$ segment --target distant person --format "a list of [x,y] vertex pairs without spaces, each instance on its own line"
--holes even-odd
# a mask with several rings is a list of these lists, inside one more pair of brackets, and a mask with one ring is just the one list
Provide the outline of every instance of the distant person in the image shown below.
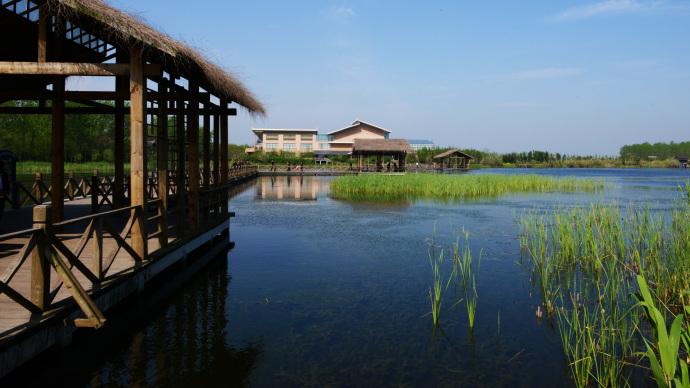
[[387,166],[387,172],[390,172],[391,170],[391,163],[392,162],[388,161]]
[[1,221],[4,210],[6,196],[8,195],[9,191],[9,178],[8,174],[4,171],[4,162],[0,161],[0,219]]
[[287,170],[288,172],[291,171],[291,161],[288,161],[287,164]]
[[271,171],[275,172],[275,163],[273,160],[271,163]]
[[350,160],[349,165],[349,170],[352,171],[353,169],[353,164]]

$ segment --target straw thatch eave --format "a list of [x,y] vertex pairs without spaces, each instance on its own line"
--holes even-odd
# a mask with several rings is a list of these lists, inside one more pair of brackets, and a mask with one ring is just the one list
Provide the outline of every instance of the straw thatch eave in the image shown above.
[[413,153],[413,150],[407,141],[403,139],[355,139],[353,146],[353,154],[364,153]]
[[181,75],[198,82],[211,93],[228,100],[233,101],[247,109],[250,113],[258,115],[265,115],[265,108],[239,80],[217,65],[209,61],[195,49],[156,30],[137,17],[118,10],[108,5],[103,0],[46,0],[44,3],[52,13],[61,15],[76,24],[82,25],[85,21],[88,25],[98,26],[97,30],[105,40],[117,47],[122,47],[126,48],[140,46],[145,50],[146,57],[159,59],[165,70]]
[[459,157],[463,157],[468,159],[472,159],[474,158],[470,155],[465,153],[458,149],[452,149],[436,155],[432,158],[435,159],[442,159],[448,157],[452,155],[455,155]]

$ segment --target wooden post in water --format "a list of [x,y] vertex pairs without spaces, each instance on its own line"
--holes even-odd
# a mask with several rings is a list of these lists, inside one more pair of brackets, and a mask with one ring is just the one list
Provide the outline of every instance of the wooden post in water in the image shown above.
[[[45,311],[49,304],[50,286],[50,267],[48,261],[43,259],[46,253],[49,253],[49,248],[45,246],[44,239],[39,239],[36,243],[31,255],[31,302],[35,304],[41,311]],[[44,230],[51,225],[51,205],[38,205],[33,208],[33,228]]]
[[200,182],[199,171],[199,154],[198,150],[199,136],[198,130],[199,124],[199,109],[198,96],[199,88],[197,84],[189,79],[189,89],[188,126],[188,138],[189,185],[188,202],[189,220],[189,224],[193,234],[197,233],[199,229],[199,186]]
[[168,161],[168,81],[162,77],[158,79],[158,86],[159,98],[158,102],[159,110],[157,134],[157,178],[158,182],[157,187],[158,190],[157,195],[159,200],[158,213],[158,236],[159,244],[161,248],[167,245],[168,239],[167,214],[168,208],[168,169],[167,165]]
[[[130,166],[131,173],[130,194],[131,206],[141,206],[140,216],[145,218],[146,193],[145,147],[144,110],[145,106],[144,93],[146,87],[143,69],[144,63],[142,48],[131,48],[130,53],[130,140],[131,145]],[[141,259],[146,259],[147,245],[146,231],[143,220],[137,220],[133,225],[131,232],[132,247]],[[136,209],[132,209],[131,217],[137,217]]]

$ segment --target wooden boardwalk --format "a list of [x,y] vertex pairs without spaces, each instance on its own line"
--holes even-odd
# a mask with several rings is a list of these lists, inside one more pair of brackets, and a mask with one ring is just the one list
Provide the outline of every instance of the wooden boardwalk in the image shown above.
[[[99,255],[101,262],[112,255],[111,265],[107,268],[102,268],[98,287],[103,287],[132,271],[138,264],[131,253],[106,229],[102,234],[102,243],[91,234],[87,240],[84,236],[84,225],[90,222],[90,199],[67,202],[64,210],[68,219],[87,217],[84,221],[65,226],[61,232],[55,233],[55,237],[77,257],[82,264],[94,273],[98,272]],[[34,235],[30,233],[20,234],[0,242],[0,272],[3,282],[28,300],[31,294],[33,265],[30,253],[7,282],[9,275],[17,264],[17,258],[25,253],[25,248]],[[51,313],[51,308],[41,314],[33,313],[9,297],[5,292],[0,297],[0,341],[49,317]],[[5,234],[30,229],[32,207],[5,212],[2,219],[3,228],[0,233]],[[65,300],[73,296],[70,289],[63,284],[63,278],[50,266],[50,290],[53,309],[58,309],[65,304]],[[129,212],[112,213],[108,221],[108,228],[116,234],[120,233],[126,225],[129,217]],[[81,271],[73,270],[72,272],[83,289],[90,293],[94,290],[94,282]],[[160,241],[156,236],[148,238],[148,252],[153,253],[160,249]],[[125,235],[124,241],[131,246],[131,236]],[[168,237],[169,243],[175,242],[176,237],[172,235]],[[69,267],[74,270],[74,264]]]

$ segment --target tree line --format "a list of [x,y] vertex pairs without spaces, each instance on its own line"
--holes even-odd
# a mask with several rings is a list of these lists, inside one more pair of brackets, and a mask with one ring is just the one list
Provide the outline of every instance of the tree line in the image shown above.
[[670,159],[675,158],[678,156],[690,156],[690,141],[676,143],[672,141],[668,143],[659,142],[652,144],[647,142],[643,143],[627,145],[620,148],[620,158],[625,162],[656,159]]

